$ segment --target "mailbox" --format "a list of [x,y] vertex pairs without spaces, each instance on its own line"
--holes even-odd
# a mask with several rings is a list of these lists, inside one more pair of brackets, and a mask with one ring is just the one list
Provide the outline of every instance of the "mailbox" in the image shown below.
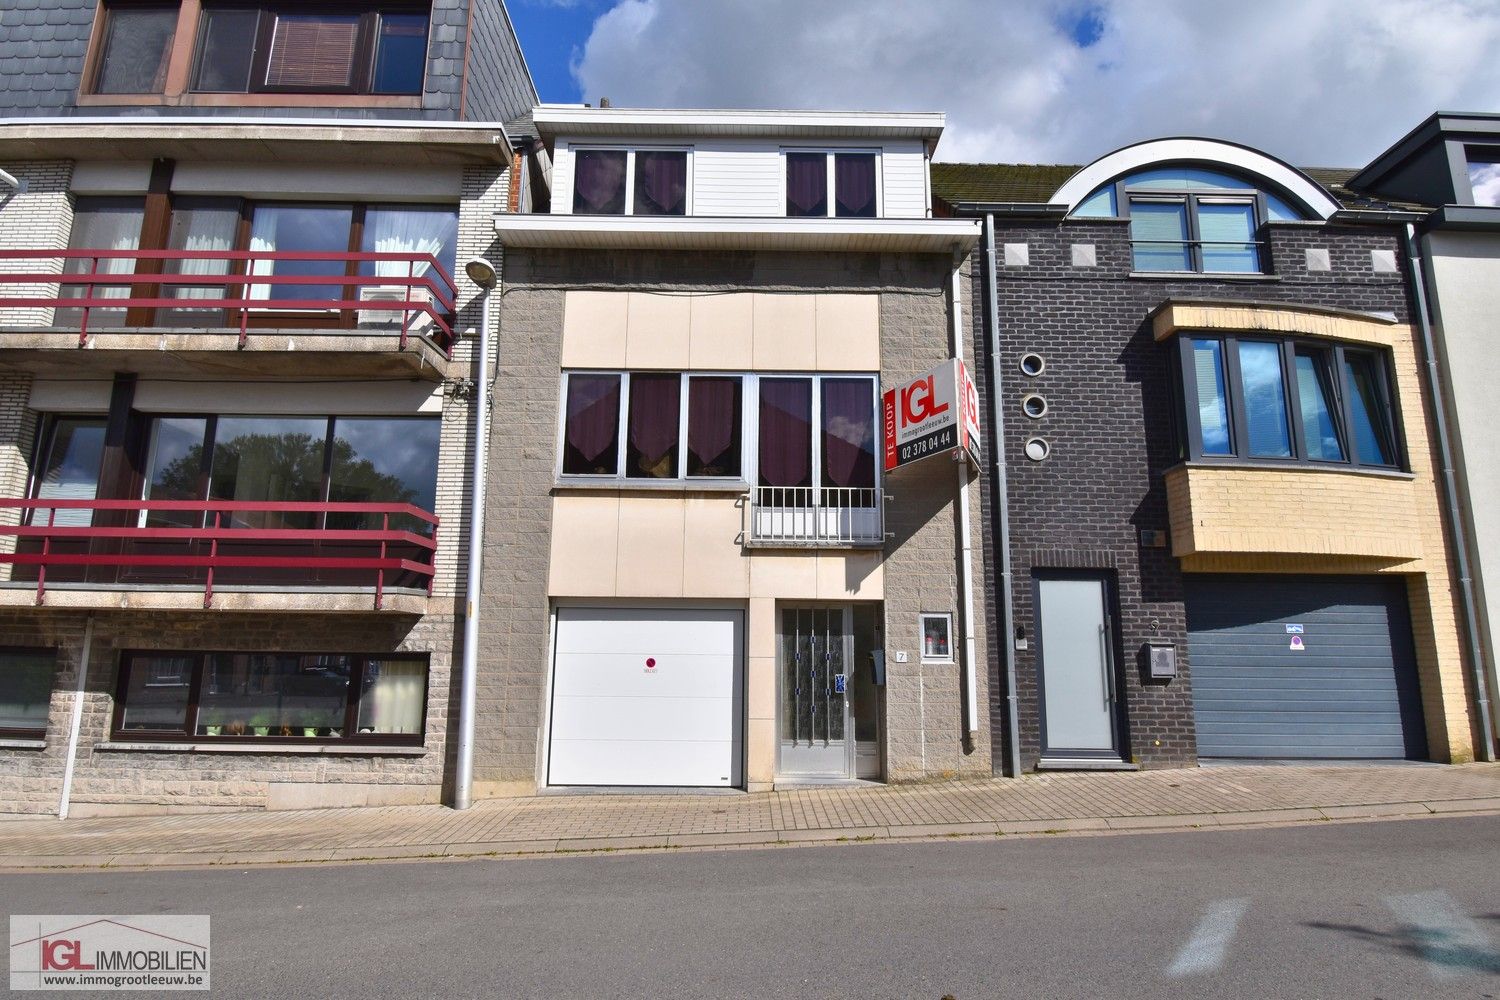
[[1175,644],[1150,642],[1146,646],[1148,677],[1152,680],[1169,680],[1177,677],[1176,651]]

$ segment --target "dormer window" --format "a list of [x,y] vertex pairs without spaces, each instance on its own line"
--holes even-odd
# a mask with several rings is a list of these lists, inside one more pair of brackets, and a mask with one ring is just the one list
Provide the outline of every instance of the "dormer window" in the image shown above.
[[1500,207],[1500,147],[1470,147],[1467,151],[1467,169],[1474,206]]
[[1179,166],[1142,170],[1100,187],[1078,205],[1073,217],[1120,217],[1129,219],[1135,272],[1261,273],[1266,270],[1257,233],[1264,222],[1304,218],[1286,200],[1246,179],[1196,167]]
[[194,91],[224,93],[268,92],[415,95],[422,91],[427,46],[428,14],[426,5],[350,3],[309,10],[302,4],[261,3],[205,6],[200,19],[193,80]]
[[688,151],[680,149],[615,148],[574,148],[573,213],[589,215],[621,215],[684,216],[688,212]]
[[874,218],[878,215],[876,154],[872,152],[790,151],[784,153],[786,177],[786,214],[790,217]]
[[151,5],[110,3],[102,11],[104,19],[101,47],[94,79],[94,91],[100,94],[149,94],[162,92],[178,18],[178,7],[176,3]]

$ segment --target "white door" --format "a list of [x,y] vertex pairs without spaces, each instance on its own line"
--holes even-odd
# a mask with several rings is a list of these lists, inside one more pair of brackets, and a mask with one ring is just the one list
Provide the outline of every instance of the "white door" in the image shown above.
[[557,615],[550,735],[549,785],[696,786],[734,787],[742,784],[743,613],[730,610],[704,610],[560,608]]

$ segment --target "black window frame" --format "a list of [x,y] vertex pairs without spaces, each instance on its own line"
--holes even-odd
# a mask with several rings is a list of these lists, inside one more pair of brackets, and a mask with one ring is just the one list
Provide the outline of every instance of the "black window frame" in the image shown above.
[[[204,2],[194,33],[192,59],[188,85],[188,93],[350,95],[405,97],[420,97],[425,89],[432,36],[432,3],[415,0],[392,0],[364,2],[325,2],[301,4],[282,0],[227,0],[221,3]],[[349,85],[338,87],[277,86],[266,83],[277,16],[283,15],[356,14],[360,17],[354,53],[353,78]],[[256,11],[258,15],[253,39],[248,82],[245,90],[205,90],[199,88],[210,13],[217,10]],[[422,80],[416,91],[389,91],[374,89],[374,76],[378,53],[380,20],[385,15],[424,14],[427,18],[427,30],[423,49]]]
[[[52,686],[49,690],[49,717],[50,715],[50,692],[55,689],[58,668],[59,652],[58,647],[44,646],[0,645],[0,657],[13,654],[30,655],[50,655],[53,662]],[[49,720],[45,719],[41,728],[0,727],[0,739],[42,740],[46,738]]]
[[[1187,228],[1186,242],[1191,266],[1188,270],[1157,269],[1142,269],[1136,266],[1135,254],[1138,241],[1131,237],[1132,272],[1145,274],[1267,275],[1271,273],[1266,243],[1258,238],[1269,217],[1265,192],[1251,187],[1240,189],[1183,190],[1147,188],[1133,189],[1128,187],[1123,179],[1115,183],[1115,194],[1118,216],[1129,221],[1132,217],[1132,206],[1136,203],[1179,204],[1186,206]],[[1211,271],[1205,269],[1198,207],[1205,202],[1212,204],[1248,204],[1253,207],[1254,216],[1251,239],[1245,243],[1255,255],[1255,269],[1246,271]]]
[[[1275,336],[1263,332],[1183,331],[1176,336],[1173,359],[1173,392],[1179,424],[1179,454],[1190,462],[1206,464],[1244,464],[1293,465],[1378,472],[1410,472],[1391,352],[1377,345],[1318,338]],[[1274,343],[1278,345],[1286,425],[1292,454],[1288,456],[1254,456],[1249,453],[1249,433],[1239,355],[1240,342]],[[1298,350],[1326,353],[1331,370],[1332,416],[1344,453],[1342,461],[1308,457],[1296,369]],[[1217,340],[1221,345],[1232,455],[1204,454],[1196,368],[1193,361],[1192,344],[1194,340]],[[1387,434],[1393,463],[1364,460],[1353,434],[1352,392],[1347,380],[1345,358],[1352,354],[1373,359],[1377,390],[1385,424],[1376,430]]]
[[[289,650],[192,650],[131,648],[121,651],[111,721],[111,740],[122,742],[221,743],[239,745],[352,745],[388,747],[425,745],[432,667],[430,654],[422,652],[364,652]],[[350,658],[351,668],[344,708],[344,736],[212,735],[197,733],[204,679],[209,658],[218,655],[269,655],[295,657],[340,656]],[[416,734],[357,733],[359,698],[370,662],[383,660],[419,661],[425,664],[421,728]],[[137,660],[163,656],[185,657],[193,660],[183,726],[179,729],[124,729],[123,725],[131,670]]]

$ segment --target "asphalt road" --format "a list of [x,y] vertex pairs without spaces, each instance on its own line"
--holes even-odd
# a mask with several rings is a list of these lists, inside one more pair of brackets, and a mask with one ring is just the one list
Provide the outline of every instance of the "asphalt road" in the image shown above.
[[215,994],[268,998],[351,997],[899,997],[903,998],[1136,997],[1436,998],[1500,996],[1500,816],[1203,833],[826,846],[791,849],[258,869],[0,876],[0,900],[8,913],[210,913]]

